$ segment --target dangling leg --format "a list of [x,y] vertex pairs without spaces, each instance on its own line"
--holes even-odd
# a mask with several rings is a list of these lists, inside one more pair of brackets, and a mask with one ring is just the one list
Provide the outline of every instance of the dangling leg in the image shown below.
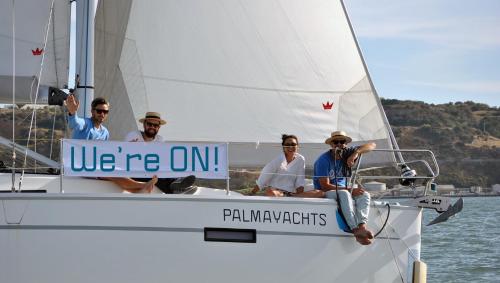
[[370,202],[370,194],[364,191],[362,194],[353,197],[355,204],[355,217],[357,221],[357,226],[354,232],[358,240],[359,237],[361,241],[357,240],[362,244],[368,244],[372,242],[368,239],[373,239],[373,235],[371,231],[367,229],[366,225],[368,221],[369,210]]
[[119,178],[115,177],[103,178],[110,181],[111,181],[121,187],[122,189],[132,193],[140,193],[144,191],[144,192],[149,193],[153,190],[154,186],[158,180],[157,176],[155,175],[150,181],[146,182],[141,182],[133,180],[129,178]]
[[338,190],[338,195],[340,199],[341,200],[337,200],[337,192],[333,190],[326,192],[326,198],[335,199],[340,203],[342,213],[347,223],[346,223],[349,227],[352,230],[356,228],[357,227],[357,223],[355,217],[353,202],[351,195],[347,190]]

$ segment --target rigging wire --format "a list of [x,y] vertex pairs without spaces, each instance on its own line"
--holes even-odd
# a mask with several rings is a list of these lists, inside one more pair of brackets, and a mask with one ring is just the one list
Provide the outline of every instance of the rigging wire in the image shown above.
[[57,109],[55,107],[54,109],[53,118],[51,134],[49,155],[49,159],[52,159],[53,147],[54,142],[55,126],[57,113]]
[[[28,153],[28,147],[30,140],[33,127],[33,123],[36,116],[36,107],[39,91],[40,83],[43,71],[46,49],[52,18],[54,6],[54,0],[52,0],[50,8],[48,21],[46,27],[42,56],[40,66],[35,94],[34,105],[32,116],[28,133],[28,138],[27,140],[22,172],[20,177],[18,190],[21,190],[21,188],[25,171],[24,167],[26,166]],[[35,135],[36,138],[36,132]]]
[[[391,253],[393,257],[394,261],[395,264],[401,280],[401,282],[405,283],[405,281],[401,270],[397,261],[397,257],[396,256],[393,248],[389,238],[389,235],[386,229],[383,229],[384,232],[386,237],[385,238],[388,245]],[[382,223],[381,213],[379,208],[377,208],[378,214],[381,221]],[[405,241],[401,238],[400,238],[403,243]]]
[[12,39],[13,57],[12,61],[13,67],[12,66],[13,71],[12,82],[12,169],[12,182],[11,191],[14,192],[15,190],[15,178],[16,176],[15,171],[16,164],[15,141],[15,86],[16,68],[15,70],[16,63],[15,59],[16,57],[15,46],[16,48],[15,35],[15,0],[12,0]]

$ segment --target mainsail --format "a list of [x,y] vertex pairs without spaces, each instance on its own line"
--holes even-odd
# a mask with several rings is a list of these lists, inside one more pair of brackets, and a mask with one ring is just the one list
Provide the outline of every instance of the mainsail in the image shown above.
[[[28,0],[18,0],[14,1],[1,1],[0,6],[0,56],[2,64],[0,64],[0,103],[12,103],[12,87],[13,67],[12,63],[13,47],[13,22],[15,33],[15,51],[16,103],[34,103],[38,81],[46,93],[49,87],[62,88],[67,84],[68,76],[69,52],[70,4],[68,0],[40,0],[36,1]],[[42,56],[44,59],[43,74],[39,77]],[[47,44],[44,48],[47,31],[47,25],[49,25]],[[52,2],[54,2],[53,11],[51,15]]]
[[230,142],[229,160],[230,166],[252,166],[265,164],[276,153],[283,133],[298,135],[302,151],[310,165],[328,146],[323,143],[332,131],[341,130],[348,132],[356,143],[375,141],[379,148],[391,148],[389,129],[382,109],[366,69],[342,2],[338,0],[291,0],[219,1],[187,0],[117,1],[100,1],[96,17],[95,81],[97,96],[104,96],[110,99],[112,106],[121,109],[110,114],[111,137],[121,139],[128,130],[136,129],[136,120],[147,111],[158,111],[169,121],[160,133],[169,140],[186,141],[215,141]]

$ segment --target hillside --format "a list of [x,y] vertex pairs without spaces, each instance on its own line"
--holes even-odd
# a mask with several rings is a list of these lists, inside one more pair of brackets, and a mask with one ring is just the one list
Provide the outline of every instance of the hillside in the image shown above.
[[401,148],[411,148],[430,149],[435,153],[440,165],[441,173],[436,182],[443,184],[453,184],[459,187],[467,187],[473,185],[486,187],[500,182],[500,109],[472,102],[463,102],[434,105],[416,101],[402,101],[390,99],[381,100],[397,140]]
[[[487,187],[500,182],[500,109],[481,104],[471,102],[442,104],[436,105],[415,101],[402,101],[390,99],[382,99],[382,103],[401,149],[430,149],[435,153],[440,165],[441,173],[436,181],[441,184],[453,184],[459,187],[467,187],[475,185]],[[64,121],[61,110],[57,107],[47,107],[37,111],[36,127],[37,151],[49,156],[52,147],[52,157],[59,155],[59,144],[57,140],[63,136]],[[27,139],[31,120],[31,110],[16,110],[16,136],[19,143],[26,144],[26,140],[20,140],[21,137]],[[0,135],[8,139],[12,137],[12,111],[7,109],[0,109]],[[0,145],[0,160],[10,167],[11,149]],[[249,186],[250,181],[246,181],[236,186]],[[23,159],[18,155],[17,164],[21,166]],[[33,131],[30,140],[36,138]],[[52,133],[56,141],[51,143]],[[30,167],[34,162],[28,162]],[[51,131],[54,125],[55,132]],[[32,142],[29,148],[33,148]]]

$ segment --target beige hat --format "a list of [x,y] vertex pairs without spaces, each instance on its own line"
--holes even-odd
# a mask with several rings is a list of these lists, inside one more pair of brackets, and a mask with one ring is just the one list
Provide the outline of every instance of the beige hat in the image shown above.
[[144,123],[144,121],[149,119],[154,120],[155,120],[159,121],[160,125],[163,125],[167,123],[165,120],[161,119],[161,117],[160,113],[156,112],[146,112],[145,117],[140,119],[139,120],[140,123]]
[[346,140],[347,143],[350,143],[352,140],[352,138],[348,136],[347,136],[346,132],[342,131],[335,131],[331,133],[331,137],[325,140],[326,145],[327,144],[330,144],[332,141],[337,140]]

